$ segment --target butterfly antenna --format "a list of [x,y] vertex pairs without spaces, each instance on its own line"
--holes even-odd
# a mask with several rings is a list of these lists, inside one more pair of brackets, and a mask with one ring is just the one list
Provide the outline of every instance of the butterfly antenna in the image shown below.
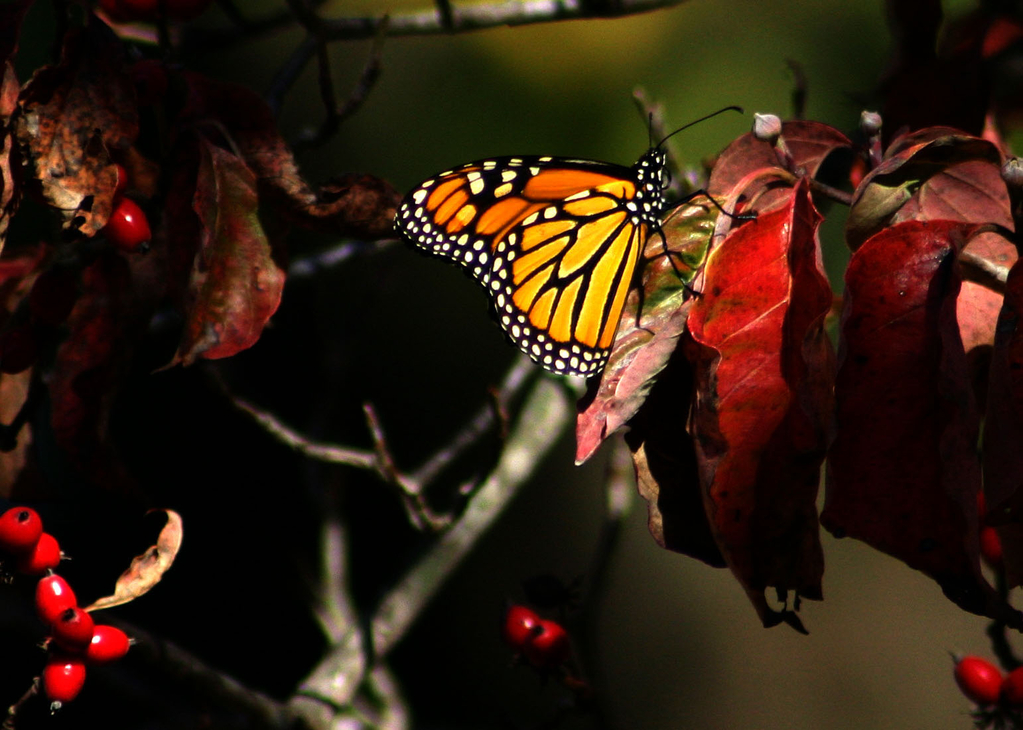
[[657,145],[659,149],[669,138],[682,131],[695,125],[728,111],[735,111],[740,113],[744,113],[744,108],[734,105],[725,107],[686,124],[678,128],[664,137]]

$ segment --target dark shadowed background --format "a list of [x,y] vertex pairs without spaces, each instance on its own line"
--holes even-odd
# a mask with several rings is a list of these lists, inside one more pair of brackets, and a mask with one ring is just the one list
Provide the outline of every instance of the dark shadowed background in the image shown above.
[[[382,76],[363,107],[326,147],[299,159],[313,181],[351,170],[386,177],[401,191],[456,163],[503,154],[553,154],[631,164],[647,147],[647,128],[630,97],[637,84],[664,106],[669,129],[729,104],[788,117],[794,81],[785,61],[801,63],[809,85],[806,116],[851,132],[887,62],[890,42],[881,1],[693,0],[677,7],[628,18],[573,22],[385,41]],[[612,727],[652,729],[968,728],[968,703],[954,687],[948,650],[988,654],[984,620],[956,609],[928,579],[858,543],[825,538],[825,602],[803,604],[809,637],[782,626],[765,631],[731,574],[659,549],[646,532],[644,503],[637,499],[612,564],[592,635],[576,639],[591,642]],[[371,478],[348,469],[311,466],[265,437],[222,402],[197,368],[150,374],[169,357],[159,341],[141,359],[115,417],[129,463],[146,485],[152,505],[179,508],[186,524],[181,559],[153,594],[117,614],[162,632],[249,684],[283,698],[318,656],[320,638],[303,605],[302,567],[313,556],[316,516],[306,506],[302,490],[339,490],[352,525],[351,557],[356,594],[367,607],[421,549],[392,494]],[[452,267],[396,245],[308,279],[289,281],[281,309],[257,346],[223,365],[234,390],[319,439],[368,446],[360,404],[376,404],[400,465],[412,467],[437,448],[473,413],[516,354],[488,318],[486,302],[474,283]],[[565,691],[511,662],[496,630],[504,599],[522,599],[520,580],[542,572],[570,579],[586,572],[601,528],[606,451],[576,469],[569,434],[431,606],[392,658],[417,728],[536,727],[553,714]],[[104,501],[90,495],[43,516],[64,535],[76,560],[66,572],[83,595],[99,594],[134,552],[108,534],[134,517],[104,513]],[[114,726],[173,727],[176,710],[141,679],[131,700],[119,699],[132,681],[130,665],[85,690],[80,707],[55,720],[63,728],[113,702]],[[189,67],[264,91],[301,34],[289,32],[187,60]],[[681,159],[696,165],[748,129],[750,114],[722,116],[673,138]],[[289,138],[322,118],[312,68],[288,96],[281,126]],[[355,83],[371,47],[368,41],[331,46],[341,96]],[[423,2],[327,2],[325,13],[356,15],[427,7]],[[33,9],[25,38],[41,38],[39,47],[23,42],[22,65],[45,56],[48,8]],[[841,210],[834,210],[823,233],[829,272],[842,271]],[[27,680],[13,659],[3,673],[6,703],[21,693]],[[297,234],[288,241],[295,258],[337,242]],[[239,4],[254,15],[282,4],[255,0]],[[5,634],[4,657],[26,650]],[[589,718],[570,718],[563,728],[591,727]],[[212,26],[225,21],[216,9],[200,21]],[[945,3],[949,15],[971,7],[969,2]]]

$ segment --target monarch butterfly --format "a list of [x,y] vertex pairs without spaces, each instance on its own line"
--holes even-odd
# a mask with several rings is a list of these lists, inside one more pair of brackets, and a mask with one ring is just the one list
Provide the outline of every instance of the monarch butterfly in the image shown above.
[[[599,161],[543,156],[508,156],[467,163],[427,179],[406,195],[397,211],[395,229],[422,250],[460,264],[488,293],[496,318],[509,338],[534,361],[554,374],[593,376],[605,366],[648,234],[660,231],[660,216],[668,205],[663,194],[668,185],[667,156],[662,146],[670,134],[641,156],[631,168]],[[684,126],[672,134],[719,113],[739,107],[728,107]]]

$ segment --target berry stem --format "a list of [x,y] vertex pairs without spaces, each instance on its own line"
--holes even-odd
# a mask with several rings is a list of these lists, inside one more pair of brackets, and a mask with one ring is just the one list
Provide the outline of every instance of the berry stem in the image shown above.
[[0,726],[0,730],[16,730],[16,718],[24,704],[40,693],[41,679],[38,675],[33,680],[27,691],[13,704],[8,708],[7,715],[4,721]]

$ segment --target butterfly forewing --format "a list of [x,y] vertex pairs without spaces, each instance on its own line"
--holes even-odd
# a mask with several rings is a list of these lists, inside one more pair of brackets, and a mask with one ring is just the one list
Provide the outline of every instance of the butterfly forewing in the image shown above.
[[657,221],[661,205],[659,188],[643,180],[650,166],[629,168],[599,162],[542,157],[508,157],[469,163],[427,180],[407,195],[397,213],[396,228],[420,248],[458,263],[486,289],[499,322],[515,344],[546,369],[563,374],[592,375],[601,370],[607,358],[647,232]]

